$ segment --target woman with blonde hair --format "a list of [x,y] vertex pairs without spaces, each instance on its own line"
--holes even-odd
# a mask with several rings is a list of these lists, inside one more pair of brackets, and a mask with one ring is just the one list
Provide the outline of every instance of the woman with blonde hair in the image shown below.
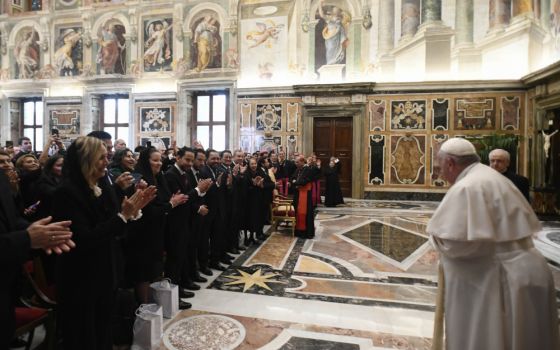
[[56,275],[58,315],[62,331],[64,349],[112,349],[111,325],[109,321],[111,317],[117,280],[116,271],[117,237],[124,235],[129,221],[141,216],[140,210],[155,197],[156,187],[139,189],[129,198],[125,197],[119,206],[113,188],[105,179],[107,161],[107,150],[101,140],[88,136],[76,139],[68,149],[64,167],[65,180],[55,193],[53,204],[53,217],[57,220],[72,220],[71,228],[76,247],[72,252],[58,259]]

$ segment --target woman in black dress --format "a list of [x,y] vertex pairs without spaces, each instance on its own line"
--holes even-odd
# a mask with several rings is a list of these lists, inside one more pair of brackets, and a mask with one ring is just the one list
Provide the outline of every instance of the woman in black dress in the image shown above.
[[160,151],[152,147],[141,151],[135,170],[149,186],[155,186],[157,190],[156,198],[144,208],[142,218],[133,223],[132,234],[128,235],[125,245],[126,275],[130,283],[134,285],[137,301],[146,304],[149,300],[149,284],[163,275],[164,233],[166,214],[175,207],[186,202],[188,198],[185,194],[171,194],[168,188],[166,180],[162,170],[162,159]]
[[132,197],[124,199],[119,207],[113,189],[105,179],[107,160],[107,151],[102,141],[92,137],[79,137],[68,149],[64,167],[65,179],[55,193],[53,203],[53,217],[55,221],[64,220],[72,220],[71,228],[76,248],[58,259],[56,279],[57,287],[58,318],[62,331],[64,349],[108,350],[112,348],[111,325],[109,321],[111,317],[116,285],[114,254],[115,237],[126,233],[127,222],[140,215],[140,209],[155,197],[155,187],[137,191]]
[[326,181],[325,198],[325,207],[333,207],[339,204],[343,204],[344,202],[341,190],[339,180],[340,166],[340,162],[336,157],[331,157],[328,167],[324,171]]

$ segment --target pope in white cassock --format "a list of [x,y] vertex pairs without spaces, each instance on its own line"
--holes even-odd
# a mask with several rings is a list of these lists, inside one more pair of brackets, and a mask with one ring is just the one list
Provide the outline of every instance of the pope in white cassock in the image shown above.
[[[525,350],[529,349],[554,350],[560,349],[558,334],[558,318],[554,286],[551,272],[543,256],[534,248],[532,236],[542,228],[531,207],[513,183],[496,171],[480,162],[473,145],[464,139],[454,138],[443,143],[437,157],[441,175],[451,186],[426,228],[439,255],[444,277],[444,308],[446,348],[450,350]],[[438,343],[438,336],[434,335],[434,345]],[[436,314],[436,330],[438,322]]]

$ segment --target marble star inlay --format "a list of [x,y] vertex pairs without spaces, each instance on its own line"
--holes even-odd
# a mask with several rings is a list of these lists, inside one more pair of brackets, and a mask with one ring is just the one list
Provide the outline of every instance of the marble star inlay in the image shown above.
[[285,283],[280,281],[274,281],[268,280],[271,278],[280,275],[276,273],[266,275],[262,275],[261,269],[256,270],[252,275],[244,271],[238,269],[237,271],[241,274],[238,276],[232,276],[234,275],[227,276],[223,276],[225,277],[236,280],[234,281],[223,284],[226,285],[244,284],[243,292],[245,292],[249,289],[254,285],[256,285],[267,290],[272,291],[266,283]]

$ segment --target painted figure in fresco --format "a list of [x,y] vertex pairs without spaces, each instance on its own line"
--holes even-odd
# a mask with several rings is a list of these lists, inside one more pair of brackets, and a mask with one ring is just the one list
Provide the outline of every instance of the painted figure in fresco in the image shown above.
[[324,29],[323,27],[322,35],[325,41],[326,53],[326,65],[337,64],[343,64],[345,61],[345,52],[348,44],[347,29],[349,18],[339,7],[333,6],[331,12],[326,14],[323,9],[324,4],[324,0],[321,0],[318,10],[319,10],[319,15],[326,23]]
[[194,31],[194,45],[196,45],[197,55],[196,71],[200,72],[210,66],[211,66],[216,56],[219,52],[219,44],[220,44],[217,19],[210,15],[207,15],[196,27]]
[[254,48],[264,44],[266,46],[270,48],[272,45],[272,41],[278,40],[278,34],[280,33],[284,26],[283,24],[277,24],[271,20],[267,20],[263,23],[257,22],[256,24],[257,28],[255,30],[251,31],[246,34],[246,40],[253,42],[248,48]]
[[402,3],[402,10],[401,27],[403,35],[414,35],[416,32],[419,25],[420,18],[419,15],[419,10],[416,4],[410,3]]
[[541,131],[543,136],[544,140],[543,148],[545,153],[545,157],[548,158],[549,156],[549,152],[551,145],[551,138],[559,131],[557,130],[556,130],[550,134],[547,134],[543,131]]
[[167,23],[164,19],[163,21],[156,21],[149,24],[147,29],[148,37],[145,43],[145,52],[143,56],[145,67],[152,66],[163,65],[165,61],[171,59],[171,50],[168,33],[172,26]]
[[39,67],[39,48],[37,44],[37,34],[33,28],[31,31],[24,33],[23,38],[17,45],[14,50],[14,53],[18,67],[18,79],[26,79],[33,78]]
[[75,65],[72,55],[72,51],[78,42],[82,37],[81,31],[76,31],[70,28],[63,33],[59,39],[63,43],[61,47],[57,49],[54,55],[54,63],[57,69],[60,76],[72,76]]
[[115,24],[109,24],[104,27],[102,31],[101,36],[98,40],[99,48],[97,56],[97,62],[100,66],[100,74],[111,74],[115,73],[115,66],[119,60],[124,73],[124,67],[123,56],[122,54],[126,46],[122,44],[115,32]]
[[555,0],[552,6],[552,12],[550,15],[550,24],[552,32],[553,37],[555,38],[554,42],[556,48],[559,48],[560,32],[560,0]]

